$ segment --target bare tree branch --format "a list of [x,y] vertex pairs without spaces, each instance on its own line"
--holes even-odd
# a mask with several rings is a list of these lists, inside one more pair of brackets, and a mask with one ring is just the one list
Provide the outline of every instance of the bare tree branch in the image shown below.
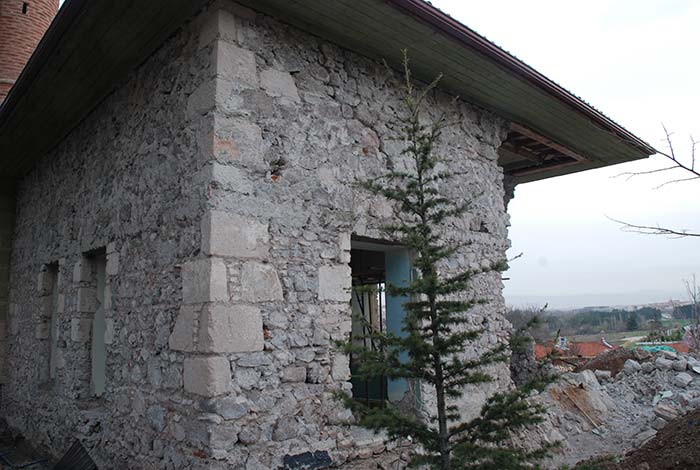
[[[626,176],[626,181],[636,176],[653,174],[678,169],[684,170],[693,175],[686,178],[678,178],[667,181],[653,188],[658,189],[670,184],[690,181],[700,179],[700,170],[696,168],[696,157],[695,153],[698,142],[691,135],[690,164],[684,163],[677,158],[672,139],[673,133],[668,131],[667,127],[662,123],[663,130],[665,135],[664,139],[668,147],[668,152],[657,151],[658,154],[672,161],[672,166],[652,170],[636,172],[627,172],[616,175],[615,177]],[[607,218],[621,225],[621,231],[638,233],[648,235],[661,235],[668,236],[672,238],[695,237],[700,237],[700,233],[690,232],[686,229],[672,229],[660,226],[642,225],[636,225],[609,217]]]
[[700,233],[689,232],[687,229],[677,230],[667,228],[659,226],[638,225],[632,224],[606,216],[610,220],[621,225],[621,230],[627,232],[638,233],[648,235],[664,235],[672,238],[695,237],[700,237]]
[[653,188],[654,189],[658,189],[669,184],[675,183],[688,181],[698,179],[700,178],[700,176],[692,176],[694,177],[686,178],[676,179],[665,182]]

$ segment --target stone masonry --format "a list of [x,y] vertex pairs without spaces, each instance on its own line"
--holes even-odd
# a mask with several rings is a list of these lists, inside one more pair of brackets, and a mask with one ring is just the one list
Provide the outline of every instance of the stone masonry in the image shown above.
[[[381,65],[248,9],[226,1],[215,2],[168,41],[20,182],[12,257],[8,351],[11,363],[1,409],[10,424],[38,443],[60,453],[76,437],[84,441],[102,468],[159,469],[239,468],[244,469],[302,468],[300,461],[343,462],[368,449],[382,451],[382,439],[347,425],[353,417],[332,395],[334,389],[350,390],[348,358],[336,351],[333,340],[347,338],[351,329],[349,261],[353,235],[381,240],[380,226],[392,218],[392,206],[351,186],[352,181],[405,165],[393,123],[402,110],[400,84]],[[508,245],[502,169],[497,164],[497,151],[509,123],[490,113],[437,91],[428,98],[430,114],[446,112],[460,124],[445,130],[440,150],[450,158],[446,169],[467,175],[443,189],[450,197],[474,200],[470,213],[443,226],[442,237],[470,244],[442,267],[445,274],[502,260]],[[106,255],[105,341],[107,349],[105,394],[95,398],[90,389],[90,350],[94,288],[85,259],[97,249]],[[475,355],[506,340],[507,329],[499,273],[477,277],[472,295],[489,300],[471,312],[472,323],[486,332],[467,354]],[[492,368],[496,382],[469,390],[461,407],[476,413],[487,394],[510,383],[507,365]],[[58,347],[55,378],[48,377],[50,295],[56,284]],[[429,407],[432,397],[425,389],[422,402]]]

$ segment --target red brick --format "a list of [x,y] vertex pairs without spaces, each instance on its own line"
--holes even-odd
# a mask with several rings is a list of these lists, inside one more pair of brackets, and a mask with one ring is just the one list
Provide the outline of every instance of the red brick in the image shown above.
[[[0,0],[0,102],[2,102],[9,91],[11,85],[17,78],[56,14],[59,0]],[[26,14],[22,13],[24,3],[28,4]]]

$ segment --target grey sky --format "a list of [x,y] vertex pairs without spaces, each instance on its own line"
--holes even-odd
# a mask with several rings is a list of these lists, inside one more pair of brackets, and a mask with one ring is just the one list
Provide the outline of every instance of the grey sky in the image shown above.
[[[663,148],[661,122],[674,131],[679,151],[688,154],[688,135],[693,132],[700,138],[700,123],[696,117],[700,106],[698,47],[700,43],[700,2],[675,0],[594,0],[585,2],[493,0],[486,2],[455,0],[433,0],[434,4],[579,96],[657,148]],[[662,300],[682,294],[682,279],[700,270],[700,240],[663,238],[624,233],[605,215],[638,223],[658,224],[700,230],[696,202],[700,189],[700,182],[688,182],[653,190],[667,177],[638,177],[631,181],[611,177],[622,172],[653,169],[665,164],[660,156],[650,160],[522,185],[510,207],[512,256],[523,251],[525,256],[513,262],[504,294],[511,303],[523,303],[525,296],[557,306],[614,302],[606,295],[571,298],[578,294],[634,293],[614,298],[619,302]]]

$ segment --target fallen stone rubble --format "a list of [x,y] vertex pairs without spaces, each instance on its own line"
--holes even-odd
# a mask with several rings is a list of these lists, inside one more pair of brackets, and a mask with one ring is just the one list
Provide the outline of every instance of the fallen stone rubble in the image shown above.
[[546,406],[549,412],[548,420],[540,426],[540,436],[545,436],[545,440],[559,440],[563,444],[550,464],[552,468],[558,468],[562,465],[572,465],[581,460],[612,454],[617,455],[639,447],[649,440],[670,421],[693,409],[700,408],[700,361],[696,357],[663,351],[654,355],[641,352],[636,355],[637,359],[627,359],[621,371],[615,375],[606,370],[585,370],[579,373],[565,373],[559,382],[551,386],[536,399]]

